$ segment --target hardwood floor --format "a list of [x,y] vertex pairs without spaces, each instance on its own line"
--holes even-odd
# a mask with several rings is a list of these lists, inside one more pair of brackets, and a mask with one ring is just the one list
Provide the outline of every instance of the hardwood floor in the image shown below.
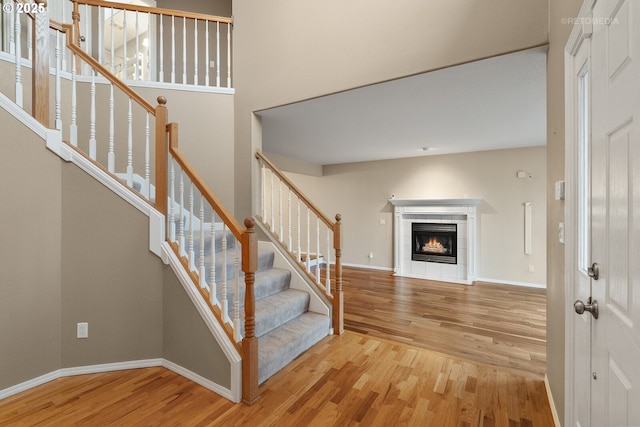
[[472,286],[392,276],[392,272],[345,268],[343,274],[345,328],[371,336],[385,338],[496,366],[527,371],[543,377],[546,369],[546,290],[478,282]]
[[344,335],[327,337],[263,384],[260,388],[261,398],[251,407],[235,404],[164,368],[150,368],[63,378],[0,401],[0,426],[96,426],[100,425],[139,426],[372,426],[467,427],[551,427],[553,423],[543,381],[533,377],[459,359],[416,347],[346,331]]
[[[533,303],[536,312],[544,308],[544,293],[535,291],[531,297],[527,291],[509,287],[506,295],[499,297],[497,285],[459,286],[394,278],[385,273],[349,269],[344,275],[347,322],[348,329],[342,336],[328,336],[260,386],[261,398],[251,407],[235,404],[164,368],[149,368],[62,378],[0,401],[0,426],[7,426],[300,426],[335,426],[514,427],[550,427],[554,425],[543,381],[537,368],[519,372],[514,369],[526,364],[526,337],[531,329],[544,331],[544,315],[521,318]],[[499,353],[480,363],[469,360],[484,347]],[[462,359],[425,348],[436,343],[444,350],[462,353]],[[506,370],[490,363],[510,361]],[[454,316],[454,306],[463,310],[459,321]],[[368,311],[370,323],[362,321]],[[438,340],[428,339],[430,334],[438,335]],[[398,318],[392,322],[390,312]],[[513,355],[506,351],[512,345]],[[496,338],[488,339],[496,331]]]

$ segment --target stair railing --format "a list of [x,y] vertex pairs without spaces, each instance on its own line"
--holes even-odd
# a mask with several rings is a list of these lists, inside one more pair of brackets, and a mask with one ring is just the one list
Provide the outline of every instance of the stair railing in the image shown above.
[[318,208],[261,152],[257,151],[255,155],[260,164],[261,176],[260,194],[261,212],[256,217],[260,220],[289,257],[304,271],[311,282],[331,301],[333,314],[333,332],[340,335],[344,330],[343,312],[341,215],[337,214],[334,222]]
[[[75,43],[93,56],[113,74],[124,80],[171,83],[202,87],[231,88],[231,48],[232,18],[136,5],[95,0],[71,0],[73,4],[73,22],[76,38]],[[86,26],[87,21],[97,23],[97,31]],[[98,20],[90,18],[98,15]]]
[[[204,182],[178,148],[178,125],[170,122],[167,126],[169,145],[169,188],[167,214],[167,239],[206,301],[234,342],[242,344],[239,350],[243,356],[243,401],[250,404],[258,398],[258,341],[255,335],[255,300],[254,287],[258,256],[257,237],[254,229],[255,223],[251,217],[244,220],[244,229],[226,209]],[[244,294],[244,316],[240,311],[240,297]],[[233,306],[230,307],[229,295],[233,295]],[[241,270],[244,277],[244,290],[242,284]]]
[[[52,118],[67,145],[105,171],[135,190],[167,218],[167,240],[180,259],[193,282],[242,356],[243,364],[242,401],[251,404],[258,398],[258,341],[255,335],[255,303],[254,286],[257,267],[257,239],[252,218],[245,219],[245,229],[231,216],[178,149],[177,123],[167,123],[166,99],[159,96],[157,108],[151,105],[97,61],[73,43],[77,35],[74,25],[50,21],[45,8],[22,19],[16,13],[17,21],[34,20],[32,25],[15,24],[14,47],[23,45],[26,38],[24,28],[36,28],[36,36],[33,45],[32,64],[28,64],[19,48],[16,55],[16,82],[20,81],[23,65],[32,65],[32,115],[48,128]],[[144,141],[144,163],[144,180],[136,180],[134,152],[141,150],[132,143],[135,139]],[[55,81],[53,110],[49,100],[50,61],[54,63]],[[227,293],[228,286],[234,286],[234,296],[244,295],[244,316],[240,312],[240,301],[236,296],[231,309]],[[62,49],[67,49],[71,75],[62,70]],[[100,129],[96,118],[98,114],[110,116],[105,129]],[[127,152],[122,154],[115,148],[118,139],[127,141]],[[90,69],[90,79],[79,76],[76,71],[79,66]],[[142,125],[134,129],[134,108],[138,109],[135,117],[142,116]],[[119,113],[116,100],[126,106],[126,115]],[[118,133],[115,119],[118,115],[124,124]],[[126,163],[126,173],[117,173],[118,167]],[[99,104],[101,98],[109,98],[108,106]],[[55,40],[55,47],[50,49],[48,40]],[[80,93],[89,95],[80,102]],[[148,184],[153,174],[155,186]],[[155,150],[151,148],[150,140],[155,141]],[[46,0],[37,0],[37,4],[44,4]],[[19,0],[12,5],[24,4]],[[225,262],[228,256],[233,262]]]

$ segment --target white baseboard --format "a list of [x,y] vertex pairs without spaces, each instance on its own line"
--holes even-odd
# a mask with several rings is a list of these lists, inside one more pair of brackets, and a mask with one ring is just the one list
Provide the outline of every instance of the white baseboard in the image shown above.
[[544,289],[547,288],[546,284],[529,283],[525,282],[513,281],[509,281],[497,279],[485,278],[481,278],[479,277],[475,279],[476,281],[501,284],[516,286]]
[[374,266],[370,265],[366,265],[350,263],[343,263],[342,265],[345,267],[350,267],[364,269],[377,270],[384,271],[388,271],[392,272],[394,268],[386,267]]
[[235,403],[239,403],[239,399],[234,397],[234,393],[229,389],[222,386],[170,361],[160,358],[152,359],[83,366],[68,368],[63,368],[29,380],[0,391],[0,400],[28,390],[60,378],[72,376],[98,373],[111,372],[123,370],[157,367],[161,366],[174,372],[190,380]]
[[549,403],[553,417],[554,421],[555,427],[562,427],[562,424],[560,422],[556,407],[553,398],[548,380],[548,378],[546,374],[545,373],[544,382],[544,383]]

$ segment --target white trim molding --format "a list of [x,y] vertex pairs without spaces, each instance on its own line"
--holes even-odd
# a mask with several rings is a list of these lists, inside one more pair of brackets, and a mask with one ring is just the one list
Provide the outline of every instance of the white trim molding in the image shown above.
[[234,399],[233,384],[231,389],[226,388],[187,369],[168,360],[161,358],[150,359],[111,363],[59,369],[13,386],[0,391],[0,400],[31,389],[49,382],[60,378],[81,375],[99,373],[112,372],[124,370],[154,367],[163,367],[196,383],[225,398],[237,404],[240,399]]
[[544,382],[544,383],[548,399],[549,405],[550,406],[554,422],[554,427],[562,427],[562,425],[559,419],[559,418],[556,407],[550,387],[548,380],[548,377],[545,373]]

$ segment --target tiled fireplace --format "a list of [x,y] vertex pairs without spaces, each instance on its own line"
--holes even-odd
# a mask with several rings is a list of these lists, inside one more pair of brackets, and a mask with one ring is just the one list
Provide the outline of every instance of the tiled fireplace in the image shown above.
[[477,278],[477,206],[482,199],[389,199],[394,206],[394,275],[420,278],[466,284],[470,284]]

